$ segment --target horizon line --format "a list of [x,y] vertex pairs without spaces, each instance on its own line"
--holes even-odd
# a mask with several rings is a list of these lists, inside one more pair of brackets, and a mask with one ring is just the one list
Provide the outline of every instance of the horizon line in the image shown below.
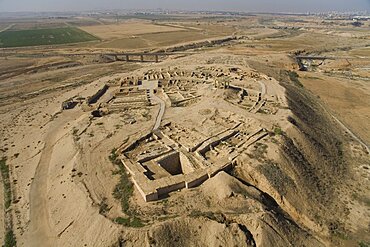
[[118,11],[149,11],[156,12],[154,11],[161,12],[192,12],[196,13],[205,12],[213,13],[220,12],[230,13],[257,14],[312,14],[327,13],[331,13],[335,12],[344,14],[345,13],[363,12],[369,14],[369,10],[353,10],[343,11],[337,10],[315,11],[275,11],[277,12],[271,11],[247,11],[225,10],[197,10],[165,9],[160,8],[154,9],[140,9],[132,8],[130,9],[106,9],[84,10],[45,10],[39,11],[33,10],[11,11],[0,11],[0,15],[2,13],[81,13],[85,12]]

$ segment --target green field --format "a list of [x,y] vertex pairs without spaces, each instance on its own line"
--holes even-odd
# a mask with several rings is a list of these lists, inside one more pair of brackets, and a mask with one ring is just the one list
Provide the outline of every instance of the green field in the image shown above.
[[83,42],[90,41],[99,40],[96,37],[88,33],[77,28],[71,27],[63,27],[59,28],[43,29],[21,30],[7,30],[0,33],[0,48],[13,47],[35,46],[42,45],[53,45],[73,43]]

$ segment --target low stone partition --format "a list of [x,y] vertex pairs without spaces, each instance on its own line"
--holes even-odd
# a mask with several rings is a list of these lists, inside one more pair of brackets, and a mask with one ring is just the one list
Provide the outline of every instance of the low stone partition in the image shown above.
[[240,147],[241,149],[242,150],[243,150],[247,148],[252,145],[258,141],[262,139],[268,135],[268,133],[264,131],[263,131],[258,134],[253,136],[249,139],[248,140],[247,142],[243,143],[244,144]]
[[264,132],[264,129],[262,128],[258,128],[257,130],[253,131],[253,132],[248,134],[246,138],[238,144],[237,145],[236,147],[239,148],[241,147],[252,138],[257,135],[259,135],[259,134]]
[[228,131],[233,130],[239,127],[239,126],[243,123],[239,122],[237,124],[230,128],[219,132],[215,135],[211,137],[209,137],[196,144],[192,147],[188,148],[189,153],[190,152],[193,152],[197,150],[199,148],[207,141],[208,141],[214,137],[216,137],[223,134],[224,133]]
[[204,156],[206,152],[207,152],[211,149],[211,145],[212,146],[218,145],[221,142],[226,140],[237,134],[239,132],[236,130],[229,130],[227,132],[212,138],[201,145],[201,146],[197,152],[202,156]]
[[155,159],[164,155],[168,154],[169,155],[164,158],[171,157],[171,153],[172,154],[174,153],[172,149],[170,148],[166,148],[168,149],[162,152],[158,152],[151,155],[149,155],[139,159],[138,162],[141,163],[147,162],[147,161]]
[[160,180],[155,181],[155,182],[159,182],[158,185],[158,187],[156,188],[158,195],[158,196],[165,195],[171,192],[185,188],[185,185],[184,176],[180,176],[175,177],[177,176],[167,178]]
[[123,156],[122,158],[121,156],[121,161],[122,163],[129,172],[131,175],[135,176],[139,174],[144,174],[146,171],[146,169],[140,165],[137,165],[137,163],[134,163],[129,159]]
[[208,171],[208,174],[209,178],[213,177],[219,173],[221,171],[225,171],[230,170],[233,166],[234,165],[230,162],[226,162],[228,163],[223,164],[220,166],[213,166],[209,167],[207,171]]
[[202,97],[200,96],[194,96],[192,97],[186,98],[181,100],[175,101],[171,101],[171,106],[177,106],[188,101]]
[[174,191],[180,190],[184,188],[190,189],[199,186],[209,178],[214,176],[220,171],[229,169],[233,165],[229,162],[223,165],[222,163],[217,165],[194,171],[188,174],[181,174],[156,180],[149,180],[144,174],[146,170],[141,164],[132,162],[128,159],[123,157],[121,159],[122,163],[132,176],[132,179],[136,187],[143,198],[146,202],[158,200],[162,196]]
[[255,107],[251,112],[253,113],[257,113],[266,103],[266,100],[264,99],[259,102],[258,103]]
[[[127,144],[125,147],[120,148],[119,152],[121,153],[120,158],[123,165],[131,175],[133,182],[141,195],[146,202],[157,200],[171,192],[186,188],[189,189],[199,186],[209,178],[212,177],[220,171],[231,168],[231,164],[229,157],[225,157],[212,164],[208,163],[196,165],[197,169],[193,166],[191,160],[201,163],[203,162],[195,156],[199,153],[189,153],[183,149],[176,147],[176,145],[169,146],[166,144],[172,144],[162,132],[158,132],[145,134],[137,140]],[[133,156],[135,160],[129,158],[129,152],[133,151],[139,146],[141,142],[145,142],[150,139],[158,141],[168,149],[166,150],[160,149],[157,153],[152,150],[148,153],[148,157],[140,157],[137,153]],[[209,141],[204,143],[205,147],[228,138],[238,133],[236,129],[221,132],[217,137],[218,139],[211,138]],[[168,173],[164,176],[160,176],[156,178],[146,176],[154,171],[159,174],[160,170],[157,169],[162,169]],[[151,163],[149,166],[146,162],[146,161]],[[159,167],[152,167],[154,165]]]
[[156,136],[154,135],[150,132],[143,135],[143,136],[127,145],[121,152],[124,153],[132,150],[139,145],[140,142],[144,141],[149,138],[153,135],[154,138]]
[[209,178],[209,174],[205,171],[200,171],[202,172],[195,172],[192,174],[188,175],[185,183],[187,189],[191,188],[196,187],[200,185],[204,182]]
[[139,102],[141,103],[137,103],[133,104],[128,103],[112,104],[107,107],[108,108],[109,112],[122,112],[123,109],[141,109],[141,108],[150,106],[149,103]]
[[158,190],[157,192],[156,188],[146,181],[145,175],[141,174],[143,175],[138,175],[131,177],[134,179],[132,179],[136,187],[143,198],[146,202],[155,201],[159,199]]
[[104,85],[103,88],[102,88],[96,93],[92,96],[87,98],[87,102],[88,104],[92,104],[96,103],[99,99],[101,97],[105,94],[109,87],[108,85]]
[[262,98],[260,91],[256,97],[257,97],[257,98],[253,105],[249,110],[250,112],[254,110],[258,105],[262,99]]

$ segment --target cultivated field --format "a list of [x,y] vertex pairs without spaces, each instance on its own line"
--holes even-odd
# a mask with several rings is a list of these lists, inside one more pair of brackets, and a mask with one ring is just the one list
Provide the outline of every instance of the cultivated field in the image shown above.
[[337,246],[360,247],[370,246],[370,125],[370,84],[369,21],[359,28],[351,26],[352,20],[328,20],[331,16],[256,15],[204,14],[135,14],[124,16],[108,13],[84,14],[79,17],[19,18],[0,20],[0,28],[9,28],[0,33],[0,211],[0,241],[9,246],[53,246],[218,246],[279,247],[292,246],[325,247]]
[[77,28],[71,27],[64,27],[60,28],[37,29],[25,30],[7,30],[0,33],[0,48],[13,47],[37,46],[44,45],[54,45],[94,41],[99,40],[96,37]]
[[221,37],[231,35],[235,29],[231,26],[217,25],[201,25],[197,26],[192,23],[169,24],[157,23],[151,23],[147,21],[126,21],[125,23],[119,24],[100,25],[81,27],[82,29],[99,37],[105,40],[101,43],[96,45],[91,45],[100,48],[129,49],[151,49],[174,45],[181,43],[194,41],[217,37]]
[[103,25],[85,26],[81,27],[81,29],[98,37],[104,40],[108,40],[125,37],[129,37],[142,34],[160,33],[164,33],[176,31],[180,31],[183,29],[173,27],[158,25],[153,24],[149,22],[127,21],[124,23]]
[[117,39],[111,41],[103,42],[96,47],[103,48],[107,48],[130,49],[150,49],[164,47],[186,42],[190,42],[214,37],[213,35],[207,35],[201,32],[193,31],[174,31],[176,32],[157,33],[153,33],[143,34],[132,37]]

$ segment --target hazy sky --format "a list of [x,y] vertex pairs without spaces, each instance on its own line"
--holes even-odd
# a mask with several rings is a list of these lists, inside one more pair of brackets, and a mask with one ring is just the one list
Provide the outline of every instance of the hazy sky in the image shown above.
[[306,12],[329,11],[336,10],[341,11],[366,10],[370,11],[370,0],[0,0],[0,12],[13,11],[59,11],[78,10],[119,9],[153,9],[160,8],[174,10],[224,10],[252,12],[256,11],[261,12]]

